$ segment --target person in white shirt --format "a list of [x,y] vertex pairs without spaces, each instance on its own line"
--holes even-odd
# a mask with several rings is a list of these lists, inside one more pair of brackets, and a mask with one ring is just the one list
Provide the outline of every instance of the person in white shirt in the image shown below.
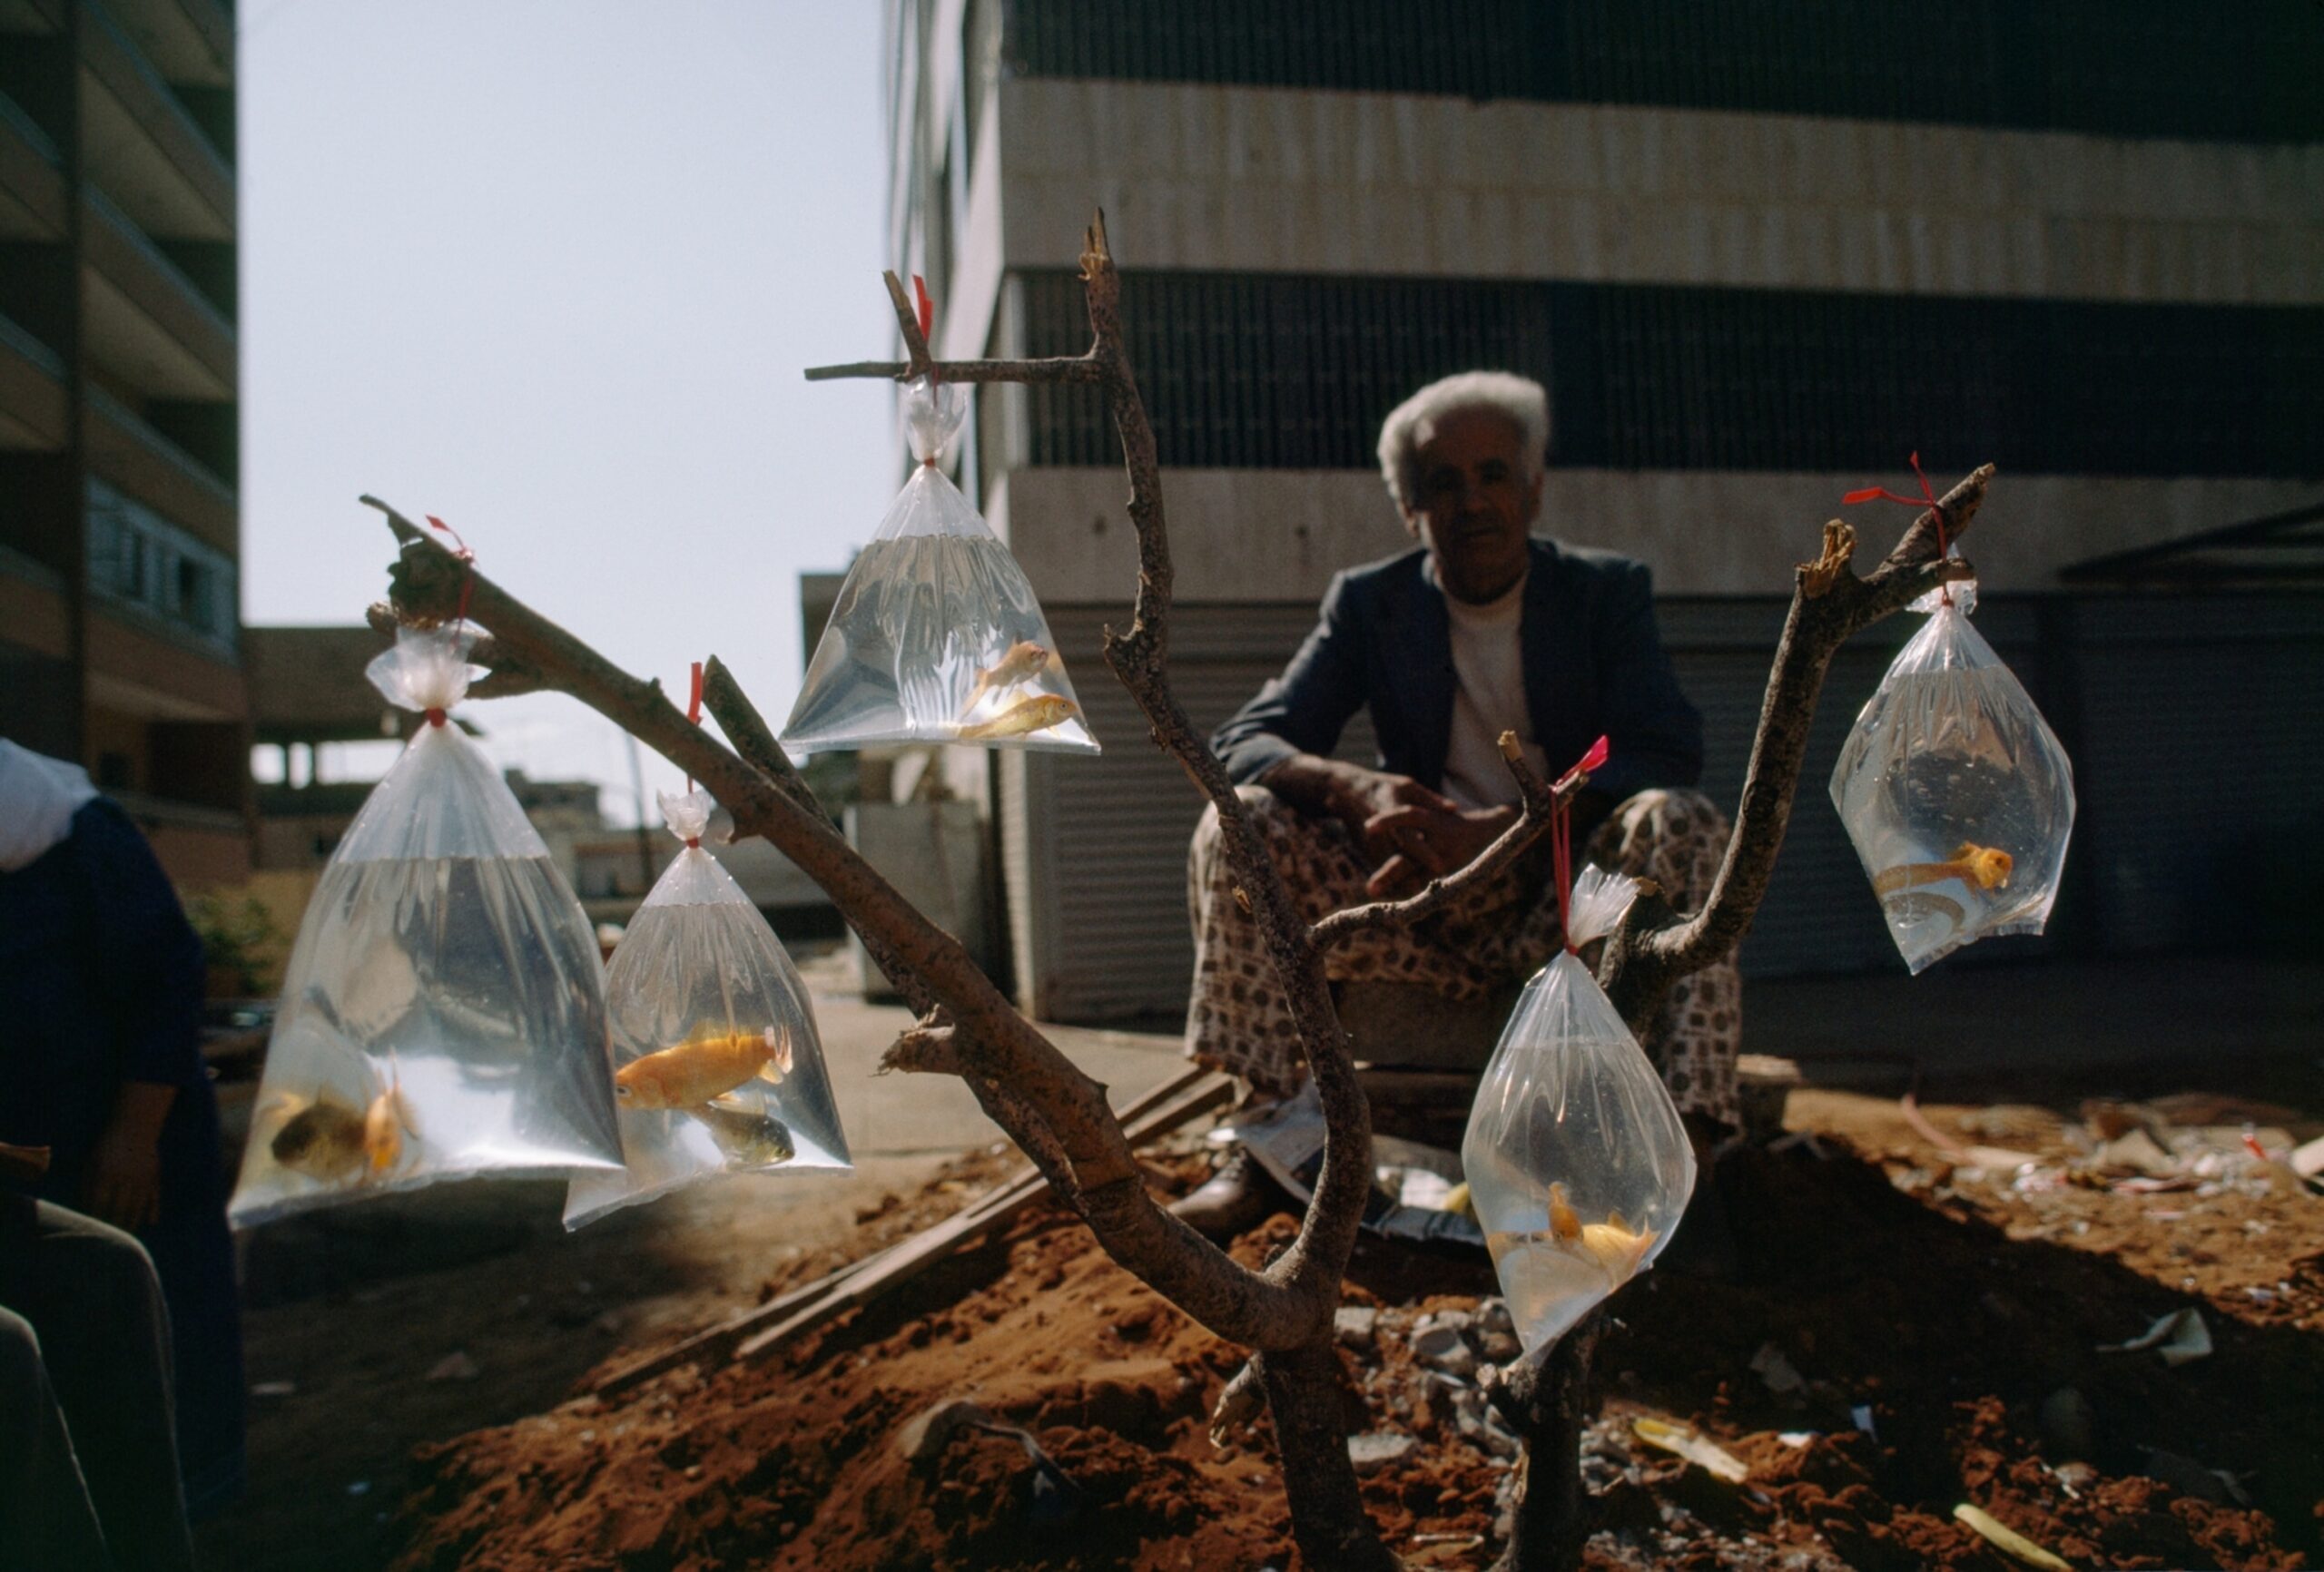
[[[1518,795],[1497,743],[1511,730],[1537,773],[1561,773],[1604,734],[1612,752],[1577,803],[1573,839],[1590,860],[1657,881],[1682,910],[1699,901],[1724,853],[1729,826],[1713,803],[1695,791],[1702,757],[1700,716],[1679,691],[1659,637],[1648,568],[1633,560],[1533,535],[1543,495],[1550,412],[1540,383],[1504,372],[1474,371],[1424,387],[1386,418],[1378,447],[1384,479],[1415,548],[1335,576],[1315,627],[1285,670],[1221,728],[1212,741],[1300,907],[1311,919],[1366,899],[1401,896],[1468,863],[1516,819]],[[1296,1036],[1255,922],[1236,899],[1214,813],[1206,813],[1193,840],[1189,877],[1197,958],[1186,1038],[1190,1056],[1238,1076],[1256,1100],[1294,1093],[1305,1076]],[[1455,1000],[1488,997],[1544,965],[1563,940],[1544,853],[1536,852],[1468,909],[1388,936],[1365,936],[1333,950],[1325,962],[1333,981],[1392,980],[1421,985]],[[1739,982],[1730,959],[1678,984],[1648,1038],[1681,1110],[1707,1138],[1736,1123],[1734,1062],[1740,1037]],[[1240,1159],[1177,1209],[1207,1232],[1229,1232],[1249,1214],[1258,1180]],[[1371,767],[1332,758],[1344,724],[1360,708],[1368,712],[1380,750]]]

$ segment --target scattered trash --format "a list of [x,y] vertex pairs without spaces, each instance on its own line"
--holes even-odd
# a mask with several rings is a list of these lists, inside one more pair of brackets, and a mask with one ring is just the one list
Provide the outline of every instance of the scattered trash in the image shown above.
[[2179,1173],[2184,1164],[2142,1127],[2106,1142],[2093,1154],[2090,1165],[2102,1169],[2123,1170],[2151,1178],[2168,1178]]
[[2144,1449],[2147,1452],[2146,1475],[2184,1494],[2221,1505],[2231,1499],[2248,1507],[2250,1499],[2235,1476],[2224,1470],[2210,1469],[2191,1458],[2163,1449]]
[[2052,1467],[2048,1470],[2059,1484],[2061,1488],[2069,1498],[2078,1500],[2082,1498],[2082,1487],[2094,1484],[2098,1477],[2094,1467],[2084,1462],[2072,1461]]
[[1778,1432],[1777,1439],[1784,1445],[1794,1449],[1806,1448],[1819,1437],[1820,1432],[1801,1430]]
[[2295,1148],[2288,1154],[2285,1162],[2294,1172],[2312,1184],[2324,1184],[2324,1136],[2319,1136]]
[[1346,1445],[1351,1464],[1358,1474],[1372,1473],[1403,1461],[1419,1449],[1420,1444],[1416,1437],[1397,1432],[1374,1431],[1349,1437]]
[[480,1368],[471,1356],[463,1350],[447,1355],[429,1369],[424,1378],[427,1381],[473,1380],[480,1375]]
[[1224,1449],[1257,1418],[1265,1400],[1256,1364],[1246,1361],[1226,1384],[1215,1406],[1208,1434],[1214,1448]]
[[992,1417],[980,1405],[963,1398],[944,1400],[924,1410],[906,1423],[896,1438],[897,1449],[909,1462],[921,1463],[940,1453],[961,1425]]
[[1633,1432],[1646,1443],[1702,1467],[1713,1476],[1730,1483],[1740,1483],[1748,1478],[1749,1468],[1740,1459],[1688,1427],[1640,1416],[1633,1421]]
[[1029,1483],[1028,1520],[1036,1528],[1061,1527],[1077,1516],[1083,1498],[1083,1490],[1044,1449],[1030,1431],[986,1418],[962,1418],[960,1426],[1017,1441],[1035,1468]]
[[1369,1349],[1375,1345],[1378,1311],[1373,1307],[1343,1306],[1334,1312],[1334,1331],[1337,1341],[1344,1346],[1357,1349]]
[[2049,1572],[2073,1572],[2071,1564],[2004,1525],[1973,1505],[1962,1502],[1954,1508],[1953,1516],[1981,1537],[2019,1561]]
[[1806,1387],[1805,1380],[1782,1351],[1773,1341],[1762,1344],[1750,1361],[1750,1368],[1758,1374],[1770,1391],[1780,1394],[1799,1390]]
[[2167,1365],[2175,1367],[2210,1355],[2214,1350],[2206,1324],[2199,1311],[2189,1306],[2156,1320],[2147,1331],[2135,1340],[2118,1344],[2098,1346],[2098,1352],[2133,1352],[2154,1348]]
[[1876,1441],[1878,1438],[1874,1420],[1874,1412],[1870,1405],[1854,1405],[1850,1410],[1853,1422],[1857,1430]]
[[1413,1546],[1446,1545],[1464,1549],[1481,1547],[1487,1542],[1482,1535],[1445,1532],[1416,1533],[1408,1542]]

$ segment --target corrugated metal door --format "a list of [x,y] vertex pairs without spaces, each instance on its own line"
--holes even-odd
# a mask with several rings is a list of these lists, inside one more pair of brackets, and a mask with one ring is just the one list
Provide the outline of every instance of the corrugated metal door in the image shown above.
[[2096,597],[2075,604],[2074,640],[2080,653],[2083,744],[2076,766],[2084,849],[2097,858],[2093,883],[2101,941],[2110,951],[2174,946],[2300,953],[2324,928],[2315,894],[2324,878],[2324,601],[2312,596]]
[[[1142,717],[1103,662],[1102,626],[1128,624],[1126,608],[1046,607],[1103,753],[1095,759],[1042,754],[1005,754],[1000,773],[1001,840],[1019,1000],[1039,1018],[1081,1021],[1182,1015],[1193,958],[1185,889],[1187,846],[1205,801],[1177,765],[1152,744]],[[1278,672],[1315,622],[1314,605],[1180,606],[1173,616],[1172,679],[1180,702],[1199,729],[1214,729]],[[1359,714],[1343,737],[1340,756],[1369,762],[1376,757],[1369,720]]]

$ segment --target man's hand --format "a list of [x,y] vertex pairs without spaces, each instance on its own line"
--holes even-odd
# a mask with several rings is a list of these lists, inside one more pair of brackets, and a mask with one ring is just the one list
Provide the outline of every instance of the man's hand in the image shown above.
[[1305,811],[1330,814],[1346,823],[1374,870],[1366,888],[1374,899],[1395,899],[1421,889],[1429,879],[1462,869],[1517,820],[1516,808],[1470,810],[1409,777],[1307,754],[1284,761],[1260,782]]
[[1519,811],[1512,807],[1469,811],[1441,798],[1440,803],[1406,803],[1374,816],[1363,827],[1362,839],[1371,854],[1384,858],[1366,886],[1374,899],[1395,899],[1415,892],[1431,879],[1447,875],[1467,866],[1516,821]]
[[176,1095],[175,1087],[132,1081],[123,1086],[114,1111],[94,1149],[85,1186],[85,1198],[90,1213],[132,1233],[158,1222],[161,1192],[159,1143],[162,1127]]

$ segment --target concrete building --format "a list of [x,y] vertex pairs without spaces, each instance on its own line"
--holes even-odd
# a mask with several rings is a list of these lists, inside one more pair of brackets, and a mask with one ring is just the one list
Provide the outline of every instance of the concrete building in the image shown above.
[[234,32],[230,6],[209,0],[0,0],[0,730],[25,745],[84,762],[97,782],[142,820],[170,873],[183,883],[237,882],[251,868],[248,708],[239,626],[238,396]]
[[[1197,722],[1221,720],[1288,656],[1333,572],[1405,545],[1371,457],[1381,417],[1415,386],[1451,370],[1496,365],[1538,376],[1551,388],[1554,431],[1543,529],[1642,557],[1657,571],[1665,634],[1710,731],[1707,790],[1732,803],[1791,571],[1851,486],[1905,486],[1910,450],[1945,479],[1991,458],[2003,475],[1972,545],[1988,591],[1980,625],[2029,683],[2081,765],[2083,821],[2049,945],[2102,949],[2227,938],[2235,870],[2287,887],[2324,869],[2309,802],[2324,750],[2312,694],[2324,672],[2324,602],[2285,588],[2232,597],[2188,583],[2115,592],[2073,565],[2307,506],[2324,490],[2324,31],[2301,0],[2195,9],[2155,0],[2000,0],[1906,11],[1871,0],[1818,5],[1278,0],[1231,7],[1196,0],[890,0],[891,254],[935,290],[940,355],[1070,354],[1088,340],[1073,258],[1092,207],[1103,207],[1121,265],[1128,348],[1157,430],[1177,567],[1176,683]],[[991,388],[976,407],[962,481],[1029,573],[1108,752],[1097,761],[1003,752],[990,765],[1018,994],[1037,1013],[1068,1020],[1182,1009],[1187,966],[1182,858],[1198,804],[1101,669],[1099,627],[1125,616],[1136,574],[1118,450],[1100,400],[1084,389]],[[1758,974],[1897,964],[1822,787],[1846,725],[1909,628],[1886,624],[1836,664],[1784,866],[1743,958]],[[2222,750],[2233,758],[2234,808],[2218,797]]]

